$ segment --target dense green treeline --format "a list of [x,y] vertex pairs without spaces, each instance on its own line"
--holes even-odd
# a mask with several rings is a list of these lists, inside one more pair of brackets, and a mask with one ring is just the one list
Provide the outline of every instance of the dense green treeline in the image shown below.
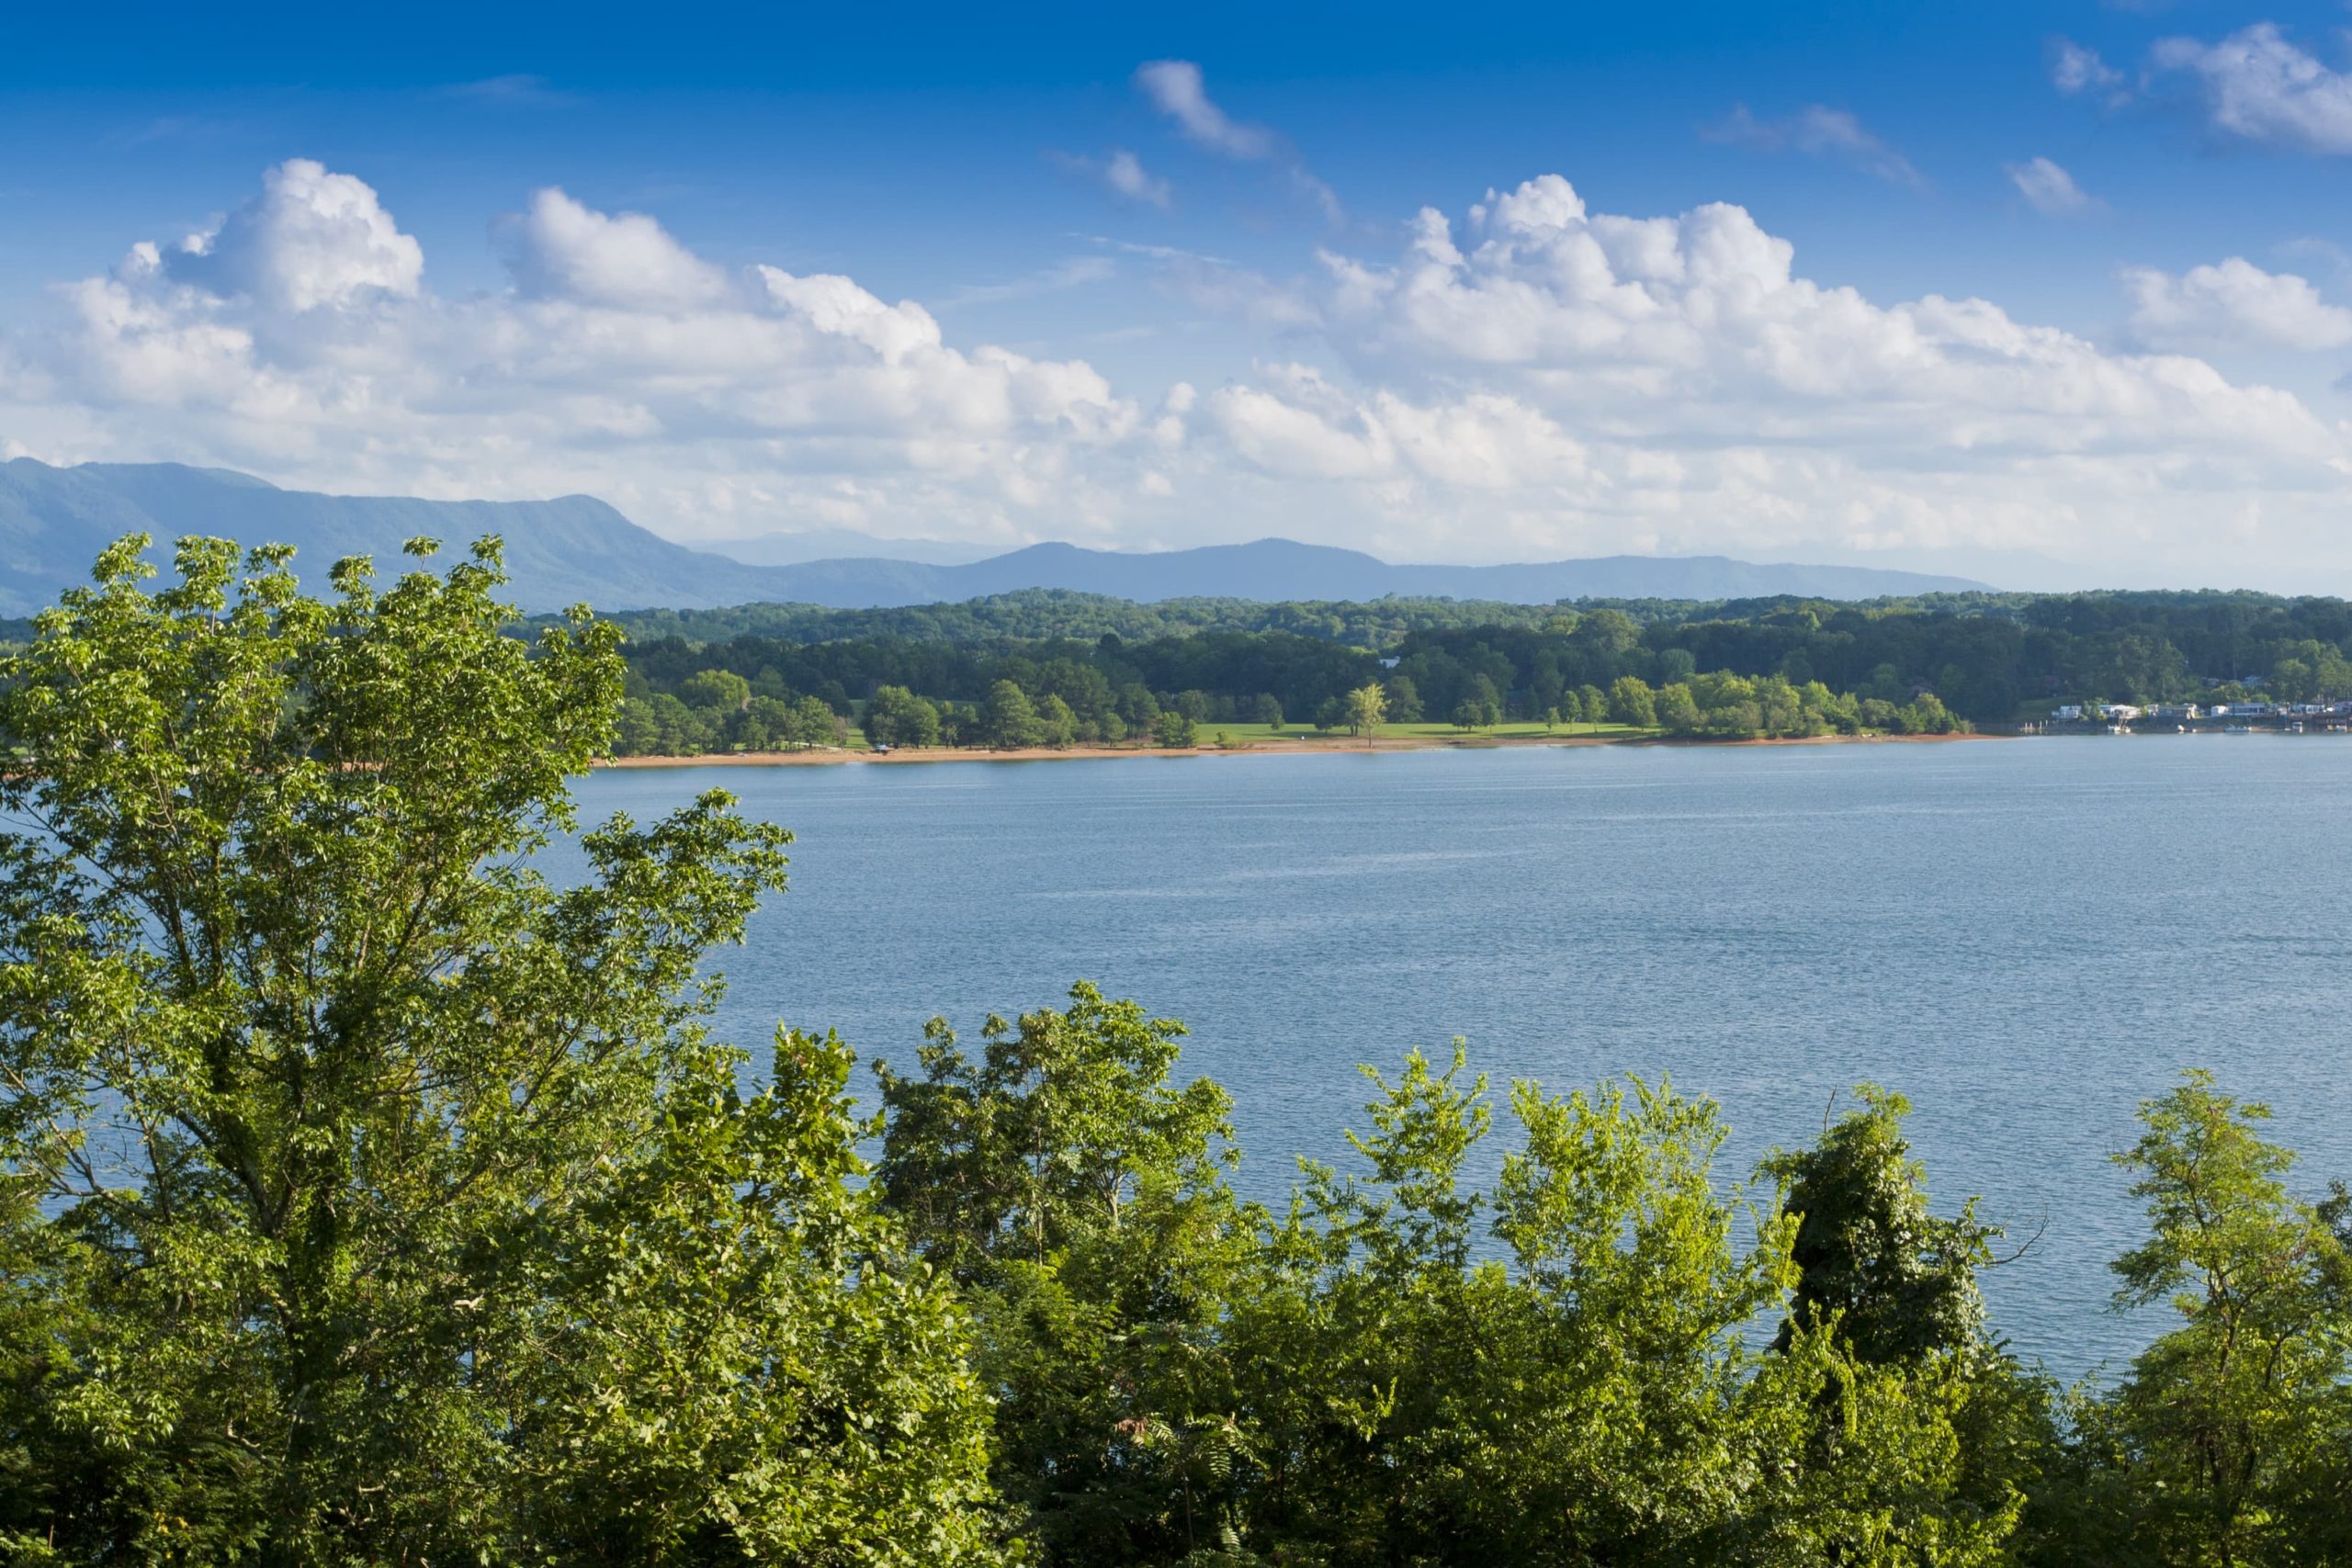
[[1276,602],[1220,598],[1176,599],[1146,604],[1067,590],[1030,589],[956,604],[850,610],[796,604],[754,604],[708,610],[621,611],[611,617],[635,640],[651,640],[674,636],[692,643],[716,643],[747,636],[793,642],[854,641],[866,639],[970,642],[1073,639],[1092,641],[1108,633],[1129,642],[1212,631],[1286,632],[1360,648],[1383,649],[1413,629],[1476,625],[1539,625],[1558,613],[1555,606],[1398,596],[1370,602]]
[[[2118,1305],[2171,1304],[2174,1323],[2111,1385],[2064,1389],[2007,1350],[1977,1289],[2000,1236],[1973,1212],[1936,1215],[1903,1134],[1904,1099],[1869,1086],[1813,1145],[1775,1153],[1746,1184],[1716,1168],[1725,1129],[1714,1105],[1633,1079],[1560,1095],[1523,1081],[1498,1099],[1455,1057],[1367,1076],[1372,1094],[1347,1168],[1306,1164],[1288,1206],[1270,1213],[1234,1197],[1225,1090],[1176,1074],[1179,1026],[1079,986],[1068,1009],[989,1022],[977,1057],[938,1024],[912,1075],[880,1069],[887,1128],[875,1183],[919,1256],[956,1284],[974,1318],[973,1367],[996,1397],[993,1472],[1003,1530],[1047,1563],[1660,1563],[2289,1564],[2352,1562],[2352,1210],[2341,1185],[2318,1207],[2289,1196],[2286,1153],[2259,1137],[2264,1114],[2195,1074],[2143,1109],[2143,1137],[2120,1156],[2150,1214],[2147,1240],[2115,1262]],[[1481,1190],[1463,1179],[1500,1119],[1511,1128],[1498,1179]]]
[[[1067,707],[1069,739],[1092,742],[1147,735],[1160,710],[1181,705],[1193,724],[1282,722],[1329,728],[1345,694],[1379,682],[1396,722],[1619,722],[1692,736],[1796,735],[2007,724],[2065,700],[2139,703],[2266,696],[2288,702],[2352,698],[2352,607],[2340,601],[2216,592],[1950,596],[1857,605],[1786,599],[1724,604],[1518,608],[1409,601],[1359,606],[1217,604],[1231,624],[1166,606],[1127,606],[1130,634],[1030,636],[1049,622],[1090,627],[1110,618],[1114,601],[1087,601],[1102,616],[1035,615],[1039,603],[1073,596],[1021,595],[920,611],[805,612],[786,623],[707,642],[655,633],[666,618],[639,616],[620,742],[628,752],[837,743],[878,692],[898,687],[929,704],[943,744],[990,744],[982,709],[1000,682],[1012,682],[1034,707]],[[1657,693],[1684,688],[1644,717],[1637,699],[1619,711],[1611,694],[1628,678]],[[714,671],[741,682],[694,686]]]
[[[1374,1075],[1346,1163],[1303,1166],[1291,1201],[1270,1210],[1238,1196],[1225,1089],[1181,1072],[1181,1026],[1080,985],[1067,1007],[986,1023],[971,1050],[941,1023],[860,1114],[841,1041],[781,1027],[752,1088],[750,1054],[707,1038],[714,954],[785,882],[787,836],[709,793],[657,821],[577,825],[567,784],[609,740],[626,676],[616,632],[582,615],[526,647],[504,634],[497,549],[385,586],[345,562],[327,602],[301,594],[278,552],[184,540],[178,585],[151,593],[131,539],[0,666],[0,720],[18,756],[0,784],[0,1556],[14,1563],[1319,1564],[2127,1564],[2285,1568],[2352,1562],[2352,1196],[2303,1201],[2253,1107],[2194,1073],[2146,1105],[2125,1166],[2149,1223],[2115,1268],[2120,1306],[2168,1305],[2166,1329],[2108,1385],[2064,1390],[2006,1349],[1976,1284],[2004,1243],[1967,1205],[1939,1212],[1904,1141],[1901,1097],[1870,1087],[1813,1142],[1724,1172],[1717,1107],[1639,1080],[1492,1093],[1460,1057]],[[551,880],[537,854],[576,834],[579,874]]]
[[[1548,630],[1412,634],[1388,658],[1288,632],[1209,632],[1131,644],[1117,639],[973,645],[873,640],[797,645],[749,637],[702,648],[674,638],[633,645],[616,746],[624,755],[841,743],[854,716],[872,740],[888,744],[989,746],[1115,742],[1156,736],[1164,711],[1193,726],[1238,723],[1350,728],[1349,694],[1378,687],[1387,722],[1454,724],[1471,730],[1514,719],[1572,725],[1608,722],[1689,736],[1821,735],[1876,729],[1938,733],[1959,726],[1934,694],[1883,678],[1861,694],[1768,671],[1754,677],[1697,669],[1686,651],[1647,649],[1638,626],[1620,611],[1557,618]],[[1032,716],[1006,723],[1002,709],[1014,693]]]

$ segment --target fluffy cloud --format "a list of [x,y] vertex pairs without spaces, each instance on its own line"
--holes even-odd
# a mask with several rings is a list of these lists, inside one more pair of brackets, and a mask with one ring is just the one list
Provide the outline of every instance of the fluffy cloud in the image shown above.
[[1620,425],[1682,429],[1714,407],[1742,421],[1834,418],[1845,436],[1875,428],[1902,442],[1975,443],[1998,431],[2003,440],[2064,451],[2086,445],[2085,421],[2105,429],[2187,427],[2214,422],[2287,451],[2333,450],[2333,438],[2291,398],[2262,389],[2237,389],[2196,361],[2111,355],[2060,330],[2019,324],[1989,301],[1933,297],[1890,307],[1794,275],[1792,248],[1736,206],[1709,203],[1678,218],[1637,219],[1589,212],[1567,181],[1546,175],[1471,208],[1461,241],[1443,215],[1425,209],[1404,255],[1390,266],[1329,258],[1334,317],[1349,324],[1366,363],[1491,367],[1565,405],[1607,409]]
[[2154,45],[2150,61],[2158,71],[2187,74],[2199,87],[2212,127],[2248,141],[2325,154],[2352,154],[2352,75],[2334,70],[2288,39],[2275,23],[2257,23],[2211,45],[2188,38],[2166,39]]
[[1888,182],[1918,186],[1925,183],[1909,161],[1864,127],[1852,113],[1818,105],[1809,106],[1781,120],[1759,120],[1745,104],[1739,104],[1724,120],[1702,130],[1704,139],[1769,152],[1793,151],[1810,155],[1831,157]]
[[[1142,546],[1279,532],[1367,547],[1399,558],[1497,559],[1635,549],[1789,556],[1967,546],[2201,562],[2216,519],[2261,498],[2261,528],[2233,558],[2352,566],[2335,539],[2348,485],[2345,436],[2284,391],[2233,382],[2202,360],[2171,353],[2120,354],[1973,299],[1883,302],[1802,275],[1792,245],[1727,203],[1647,218],[1595,212],[1557,175],[1490,194],[1458,219],[1423,210],[1393,251],[1324,254],[1312,272],[1278,283],[1216,258],[1122,246],[1194,310],[1217,310],[1283,354],[1210,385],[1117,389],[1089,364],[959,341],[920,302],[885,299],[847,276],[713,265],[643,215],[602,212],[549,190],[498,228],[512,286],[456,299],[429,288],[421,251],[361,181],[298,163],[270,172],[256,200],[193,241],[140,246],[115,270],[62,287],[52,324],[0,337],[0,425],[9,450],[54,459],[168,457],[246,468],[292,485],[497,498],[590,491],[681,537],[821,524],[1005,543],[1069,536]],[[2235,264],[2135,284],[2150,344],[2220,340],[2215,319],[2302,342],[2352,342],[2352,320],[2292,280]]]
[[1420,404],[1386,390],[1360,399],[1348,395],[1311,367],[1286,364],[1267,368],[1262,388],[1233,384],[1212,395],[1207,409],[1210,423],[1256,468],[1280,477],[1395,479],[1483,492],[1584,486],[1597,478],[1587,448],[1546,415],[1509,396],[1479,392]]
[[2022,164],[2006,165],[2006,171],[2021,196],[2037,210],[2050,216],[2075,216],[2091,210],[2098,205],[2077,184],[2064,168],[2047,157],[2037,156]]
[[2137,340],[2156,346],[2205,352],[2258,349],[2335,349],[2352,343],[2352,310],[2325,303],[2307,279],[2291,274],[2271,274],[2238,256],[2214,265],[2201,265],[2177,276],[2153,269],[2131,269],[2122,276],[2132,302],[2131,327]]
[[729,281],[720,270],[690,254],[649,217],[638,214],[607,215],[586,208],[559,189],[548,188],[536,194],[527,211],[504,225],[514,244],[511,262],[519,282],[534,295],[646,311],[690,311],[716,305],[729,295]]
[[215,294],[254,296],[264,306],[300,314],[323,307],[345,308],[374,295],[410,299],[418,293],[424,258],[416,240],[400,231],[369,186],[351,175],[331,173],[314,160],[292,159],[266,172],[262,193],[210,231],[190,236],[155,259],[167,276]]
[[1522,525],[1548,518],[1555,535],[1583,545],[1704,548],[1709,519],[1735,518],[1741,548],[1989,545],[2072,552],[2128,540],[2143,553],[2170,526],[2183,546],[2222,492],[2271,488],[2308,501],[2315,520],[2344,493],[2344,441],[2287,392],[2233,385],[2203,361],[2167,355],[2117,355],[2069,333],[2018,322],[1989,301],[1933,297],[1891,306],[1795,275],[1792,247],[1736,207],[1713,203],[1673,219],[1594,214],[1565,180],[1550,175],[1487,197],[1460,224],[1424,210],[1402,255],[1389,264],[1329,254],[1323,321],[1367,392],[1285,367],[1221,390],[1207,403],[1208,424],[1253,470],[1355,486],[1367,511],[1445,529],[1477,513]]
[[181,457],[256,468],[291,483],[496,497],[596,491],[656,525],[690,534],[820,515],[836,522],[919,519],[1017,540],[1032,529],[1082,534],[1102,526],[1107,496],[1129,483],[1125,455],[1139,412],[1083,362],[1040,360],[994,345],[957,349],[921,304],[880,299],[848,277],[759,266],[733,273],[695,255],[645,215],[600,213],[551,188],[499,226],[514,287],[480,299],[443,299],[422,288],[423,255],[362,181],[297,160],[266,174],[262,195],[215,230],[170,246],[141,244],[115,272],[62,288],[63,320],[16,344],[22,367],[0,394],[8,424],[49,434],[49,456]]

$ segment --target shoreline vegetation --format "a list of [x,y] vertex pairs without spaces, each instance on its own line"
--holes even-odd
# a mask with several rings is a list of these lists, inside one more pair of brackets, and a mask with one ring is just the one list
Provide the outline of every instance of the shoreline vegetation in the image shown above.
[[1993,732],[2103,732],[2117,728],[2352,728],[2352,604],[2239,593],[1973,594],[1847,604],[1790,598],[1712,604],[1634,602],[1516,606],[1438,601],[1254,604],[1236,600],[1143,606],[1081,594],[1024,592],[954,605],[856,612],[766,604],[695,615],[640,611],[614,617],[630,639],[613,754],[703,759],[809,752],[831,761],[868,746],[1013,757],[1352,748],[1375,734],[1386,749],[1497,743],[1573,744],[1596,739],[1724,742]]
[[593,765],[599,771],[728,766],[888,765],[962,762],[1017,762],[1151,758],[1164,759],[1305,755],[1355,755],[1446,750],[1636,746],[1772,747],[1888,743],[1904,744],[2023,739],[2018,736],[1971,731],[1917,735],[1867,734],[1770,738],[1673,737],[1656,732],[1541,736],[1320,736],[1306,734],[1279,739],[1254,739],[1172,749],[1150,745],[1074,745],[1064,748],[1027,747],[998,750],[961,748],[895,749],[886,751],[846,746],[779,750],[599,757]]

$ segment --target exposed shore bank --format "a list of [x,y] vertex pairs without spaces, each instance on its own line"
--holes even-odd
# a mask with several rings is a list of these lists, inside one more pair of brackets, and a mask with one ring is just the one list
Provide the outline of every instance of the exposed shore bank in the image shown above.
[[1731,740],[1656,736],[1431,737],[1374,738],[1355,737],[1304,738],[1294,740],[1254,740],[1228,747],[1085,746],[1001,750],[940,748],[875,752],[845,748],[820,748],[803,750],[635,756],[597,761],[598,769],[677,768],[712,766],[796,766],[845,764],[893,765],[970,761],[1038,761],[1132,758],[1262,757],[1304,754],[1360,754],[1424,750],[1620,746],[1685,746],[1762,747],[1864,744],[1907,744],[2017,739],[1979,733],[1897,736],[1887,735],[1767,738]]

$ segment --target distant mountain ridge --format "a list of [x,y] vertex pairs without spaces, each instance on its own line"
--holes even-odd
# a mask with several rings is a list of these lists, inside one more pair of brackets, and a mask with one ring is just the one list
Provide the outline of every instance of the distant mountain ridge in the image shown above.
[[1710,600],[1788,594],[1842,600],[1984,589],[1987,585],[1966,579],[1845,566],[1762,565],[1720,557],[1664,558],[1631,556],[1483,567],[1393,564],[1359,551],[1276,539],[1148,554],[1099,551],[1062,543],[1041,544],[963,566],[936,566],[873,558],[812,561],[790,569],[797,600],[842,608],[961,601],[1031,587],[1054,587],[1144,602],[1193,597],[1361,602],[1392,595],[1464,598],[1537,604],[1569,598],[1664,598]]
[[1984,589],[1962,578],[1854,567],[1757,564],[1719,557],[1625,557],[1489,567],[1390,564],[1361,551],[1275,539],[1139,555],[1046,543],[974,561],[948,564],[865,556],[776,565],[745,562],[671,542],[634,524],[609,504],[586,495],[513,502],[333,495],[280,489],[250,475],[174,464],[52,466],[20,457],[0,465],[0,615],[21,616],[54,602],[63,588],[85,582],[97,550],[128,532],[154,534],[164,567],[170,539],[190,533],[295,546],[298,568],[315,575],[344,555],[374,554],[390,575],[403,540],[424,534],[458,548],[490,532],[504,537],[513,599],[529,613],[585,602],[601,609],[706,609],[767,601],[852,609],[953,603],[1028,588],[1065,589],[1148,603],[1178,598],[1339,601],[1415,595],[1536,604],[1584,597],[1718,600],[1785,594],[1845,600]]
[[839,526],[769,532],[754,536],[697,541],[693,548],[747,564],[760,566],[787,566],[852,558],[916,562],[932,565],[963,565],[1001,553],[1001,547],[971,545],[935,540],[878,537]]
[[282,542],[297,547],[297,566],[315,590],[323,589],[324,568],[342,556],[371,554],[387,578],[405,566],[398,554],[405,539],[427,535],[458,550],[488,533],[503,536],[514,597],[529,611],[552,610],[582,601],[610,607],[704,607],[777,596],[783,585],[760,571],[694,551],[643,530],[605,502],[585,495],[522,502],[444,502],[398,497],[356,497],[283,490],[240,472],[169,464],[54,467],[20,457],[0,465],[0,615],[25,615],[53,603],[63,588],[85,582],[97,550],[129,532],[148,532],[156,537],[155,563],[168,570],[171,540],[189,533],[231,537],[244,545]]

